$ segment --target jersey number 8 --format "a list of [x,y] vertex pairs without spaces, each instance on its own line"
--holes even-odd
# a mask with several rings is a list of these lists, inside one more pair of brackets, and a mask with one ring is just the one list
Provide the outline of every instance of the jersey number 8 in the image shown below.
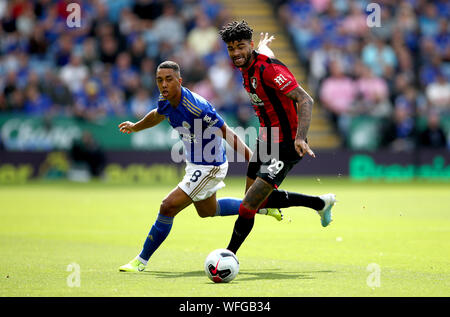
[[195,170],[190,179],[191,182],[196,182],[198,179],[202,174],[200,170]]

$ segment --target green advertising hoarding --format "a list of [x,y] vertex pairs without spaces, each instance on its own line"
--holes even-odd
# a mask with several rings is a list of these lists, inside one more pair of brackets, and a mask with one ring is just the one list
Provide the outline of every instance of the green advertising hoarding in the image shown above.
[[[154,150],[158,151],[171,150],[174,144],[180,141],[178,132],[174,130],[166,120],[154,127],[132,134],[124,134],[119,132],[118,125],[124,121],[138,121],[138,119],[130,117],[108,117],[95,121],[89,121],[78,119],[74,117],[60,116],[49,117],[7,114],[0,114],[0,138],[6,149],[12,151],[36,151],[69,150],[74,140],[81,138],[84,131],[89,132],[104,150]],[[249,131],[244,128],[234,131],[249,145],[254,145],[259,123],[255,115],[250,121],[248,128],[254,130],[246,138],[244,134]],[[239,125],[234,115],[222,115],[229,127],[233,128]]]
[[128,135],[120,133],[118,129],[118,124],[123,121],[130,120],[130,118],[108,117],[98,121],[91,122],[63,116],[51,117],[44,117],[20,115],[0,115],[0,133],[1,139],[6,149],[14,151],[22,151],[26,150],[35,151],[58,150],[69,150],[73,141],[81,137],[84,131],[90,132],[96,141],[106,150],[166,150],[171,148],[179,139],[177,134],[166,121],[151,129],[142,131],[139,133]]

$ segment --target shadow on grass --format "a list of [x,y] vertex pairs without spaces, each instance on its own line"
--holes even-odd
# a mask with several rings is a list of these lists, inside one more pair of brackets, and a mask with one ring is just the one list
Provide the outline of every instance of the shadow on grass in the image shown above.
[[[335,271],[321,271],[299,272],[291,272],[281,271],[277,269],[271,269],[269,270],[258,271],[254,271],[248,270],[239,272],[239,281],[260,280],[272,280],[295,279],[316,279],[315,275],[322,273],[335,273]],[[158,278],[177,278],[196,277],[200,277],[205,276],[205,271],[190,271],[186,272],[164,271],[144,271],[143,274],[148,274],[154,276]]]

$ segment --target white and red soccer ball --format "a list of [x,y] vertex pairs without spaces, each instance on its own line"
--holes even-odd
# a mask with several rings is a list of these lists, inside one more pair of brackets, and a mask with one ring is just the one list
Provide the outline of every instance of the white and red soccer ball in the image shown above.
[[231,282],[237,275],[239,271],[239,262],[235,254],[229,250],[225,249],[216,249],[210,253],[207,257],[205,261],[204,267],[207,277],[216,283],[224,283]]

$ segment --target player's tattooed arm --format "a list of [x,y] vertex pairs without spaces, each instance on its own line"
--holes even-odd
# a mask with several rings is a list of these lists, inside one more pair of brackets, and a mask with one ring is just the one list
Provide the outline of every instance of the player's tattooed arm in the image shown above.
[[314,100],[304,89],[299,86],[285,95],[297,103],[298,122],[297,134],[296,136],[295,145],[296,149],[300,156],[304,156],[305,152],[314,157],[316,157],[306,142],[307,135],[309,128],[312,116],[312,109]]
[[310,125],[312,113],[313,100],[305,90],[299,86],[285,95],[297,103],[298,111],[298,122],[297,137],[302,139],[306,139],[308,130]]

